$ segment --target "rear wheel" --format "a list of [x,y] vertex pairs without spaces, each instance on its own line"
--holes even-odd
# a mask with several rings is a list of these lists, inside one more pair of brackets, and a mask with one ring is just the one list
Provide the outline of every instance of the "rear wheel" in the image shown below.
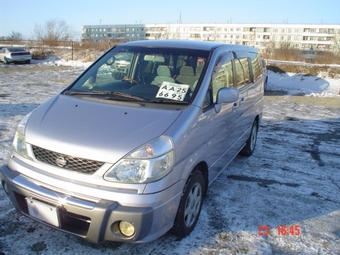
[[201,172],[197,170],[194,170],[189,177],[185,186],[177,213],[174,224],[173,231],[176,236],[180,238],[183,238],[191,233],[195,226],[198,220],[200,214],[204,196],[205,192],[205,180]]
[[255,149],[256,145],[258,129],[258,124],[257,120],[255,120],[252,126],[251,132],[249,137],[245,145],[241,151],[240,153],[245,156],[251,156],[253,153]]
[[7,64],[9,63],[7,58],[5,56],[4,58],[4,63]]

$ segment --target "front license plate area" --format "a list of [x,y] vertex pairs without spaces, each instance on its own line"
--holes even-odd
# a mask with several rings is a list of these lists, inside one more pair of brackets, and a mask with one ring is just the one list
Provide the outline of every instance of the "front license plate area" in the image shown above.
[[60,223],[59,219],[58,208],[56,207],[31,198],[26,198],[28,209],[29,215],[30,215],[35,218],[50,224],[57,227],[60,227]]

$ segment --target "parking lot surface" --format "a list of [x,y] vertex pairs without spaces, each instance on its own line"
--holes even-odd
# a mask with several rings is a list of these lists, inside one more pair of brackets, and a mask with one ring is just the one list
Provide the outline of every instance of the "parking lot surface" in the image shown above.
[[[179,240],[169,233],[154,242],[143,244],[129,244],[115,243],[91,244],[71,235],[47,227],[17,213],[1,187],[0,190],[0,254],[162,254],[340,254],[340,98],[314,98],[300,97],[272,91],[265,96],[263,120],[259,130],[256,152],[249,158],[237,157],[209,188],[198,224],[192,234],[185,239]],[[78,67],[61,68],[57,67],[26,68],[22,66],[0,67],[0,165],[4,164],[11,151],[11,144],[17,124],[23,116],[60,91],[83,70]]]

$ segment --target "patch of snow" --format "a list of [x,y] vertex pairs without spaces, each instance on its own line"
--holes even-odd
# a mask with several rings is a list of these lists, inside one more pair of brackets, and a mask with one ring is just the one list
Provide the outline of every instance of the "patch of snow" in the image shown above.
[[267,90],[278,90],[285,91],[292,95],[302,95],[320,97],[340,97],[340,82],[339,78],[334,79],[334,78],[325,77],[321,74],[324,77],[319,77],[301,74],[289,73],[276,73],[272,71],[268,71],[268,79]]

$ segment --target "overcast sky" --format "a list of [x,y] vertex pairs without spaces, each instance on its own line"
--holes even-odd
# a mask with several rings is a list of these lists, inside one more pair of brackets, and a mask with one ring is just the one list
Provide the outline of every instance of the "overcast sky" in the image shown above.
[[52,19],[62,20],[72,27],[79,37],[82,25],[99,25],[147,23],[164,24],[181,22],[186,23],[269,23],[278,24],[282,23],[297,24],[340,24],[340,0],[282,0],[278,1],[272,0],[182,0],[100,0],[96,1],[80,0],[1,0],[0,29],[0,36],[8,36],[13,32],[19,32],[27,39],[32,36],[35,25],[43,25],[48,21]]

